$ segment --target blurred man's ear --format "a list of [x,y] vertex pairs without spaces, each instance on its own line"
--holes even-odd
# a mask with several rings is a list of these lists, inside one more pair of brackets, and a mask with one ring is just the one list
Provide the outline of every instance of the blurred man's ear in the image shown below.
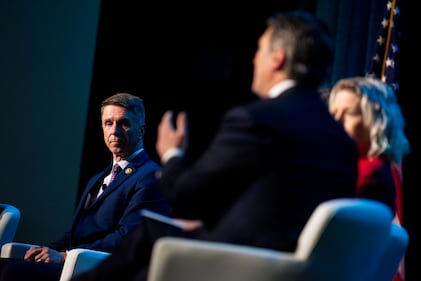
[[281,70],[285,62],[286,57],[286,53],[284,49],[280,48],[277,49],[272,51],[272,56],[273,70]]

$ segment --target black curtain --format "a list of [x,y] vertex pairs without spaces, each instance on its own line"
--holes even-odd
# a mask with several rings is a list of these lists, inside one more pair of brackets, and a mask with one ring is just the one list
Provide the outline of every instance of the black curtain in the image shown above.
[[369,69],[371,64],[371,60],[375,52],[376,38],[380,30],[380,23],[386,8],[385,0],[375,0],[367,1],[361,0],[343,1],[319,0],[317,3],[316,13],[320,18],[324,19],[331,28],[336,44],[334,65],[332,71],[331,82],[334,82],[340,78],[349,76],[360,75],[364,75]]

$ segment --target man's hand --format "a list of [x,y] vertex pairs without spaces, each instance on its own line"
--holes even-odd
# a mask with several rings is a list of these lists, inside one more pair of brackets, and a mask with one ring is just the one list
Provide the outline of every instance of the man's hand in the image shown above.
[[156,149],[159,156],[162,160],[165,153],[172,149],[179,149],[183,151],[187,149],[188,136],[187,127],[187,116],[185,112],[180,112],[176,117],[176,127],[175,129],[172,122],[173,112],[171,111],[166,111],[164,114],[158,127],[158,132],[156,145]]
[[199,230],[203,226],[203,222],[200,220],[190,220],[178,218],[174,218],[173,220],[182,227],[183,231],[188,232],[194,232]]
[[24,256],[24,260],[27,261],[31,261],[47,263],[59,263],[64,262],[64,261],[66,257],[66,253],[64,252],[59,252],[44,246],[42,247],[32,247],[28,249]]

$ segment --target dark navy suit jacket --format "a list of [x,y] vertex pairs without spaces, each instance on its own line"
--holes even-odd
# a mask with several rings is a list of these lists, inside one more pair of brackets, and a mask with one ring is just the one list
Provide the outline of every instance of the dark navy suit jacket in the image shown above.
[[159,191],[159,181],[156,176],[156,172],[160,169],[159,165],[150,159],[144,149],[140,154],[136,156],[124,170],[119,173],[113,181],[95,201],[87,207],[85,205],[91,193],[95,193],[98,188],[102,185],[104,177],[110,173],[111,169],[111,165],[101,172],[90,179],[85,189],[75,212],[73,221],[70,230],[57,240],[47,245],[52,248],[61,251],[79,247],[99,250],[111,252],[127,233],[141,223],[141,216],[140,211],[144,208],[167,215],[171,215],[171,209],[169,204],[161,195]]
[[295,249],[298,236],[307,220],[317,205],[326,200],[341,197],[354,197],[357,177],[357,151],[356,144],[346,133],[341,125],[333,119],[319,93],[314,89],[294,87],[275,98],[254,101],[246,105],[237,107],[227,112],[215,137],[209,147],[193,166],[187,167],[184,158],[173,158],[162,167],[161,184],[162,193],[173,203],[174,216],[203,220],[206,225],[199,235],[199,239],[222,241],[291,251]]

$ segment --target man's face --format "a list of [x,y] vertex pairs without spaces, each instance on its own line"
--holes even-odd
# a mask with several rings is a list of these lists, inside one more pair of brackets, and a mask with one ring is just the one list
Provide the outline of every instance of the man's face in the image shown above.
[[102,125],[104,140],[106,145],[117,161],[127,158],[129,156],[137,149],[143,135],[143,127],[133,114],[129,113],[124,107],[113,105],[108,105],[103,108],[102,118]]
[[256,94],[261,97],[267,96],[269,88],[269,85],[272,86],[270,82],[274,68],[273,62],[273,57],[270,46],[270,38],[272,33],[272,29],[268,28],[260,37],[258,41],[258,45],[253,61],[254,69],[253,74],[252,91]]

